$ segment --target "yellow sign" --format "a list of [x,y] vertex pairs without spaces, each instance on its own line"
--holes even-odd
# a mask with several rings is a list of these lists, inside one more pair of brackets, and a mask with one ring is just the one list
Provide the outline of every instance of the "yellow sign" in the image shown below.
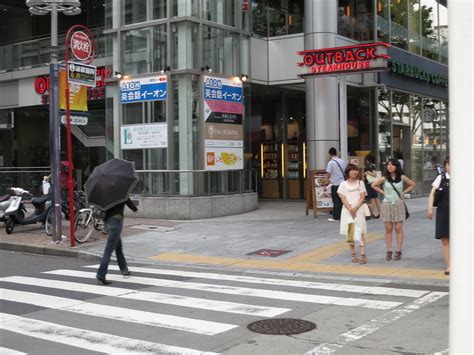
[[[70,111],[88,112],[87,97],[87,90],[86,86],[79,85],[75,84],[69,84],[69,88],[70,94],[69,93],[70,103]],[[60,102],[60,110],[66,110],[66,79],[67,75],[66,70],[61,69],[59,72],[59,80]]]

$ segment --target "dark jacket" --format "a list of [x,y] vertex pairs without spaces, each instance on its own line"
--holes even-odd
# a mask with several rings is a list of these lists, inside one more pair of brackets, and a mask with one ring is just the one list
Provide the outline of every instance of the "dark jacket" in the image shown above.
[[117,205],[106,211],[105,218],[104,217],[105,220],[109,218],[123,219],[123,215],[124,207],[126,204],[132,211],[136,212],[137,208],[129,198],[128,200],[123,203],[121,203]]

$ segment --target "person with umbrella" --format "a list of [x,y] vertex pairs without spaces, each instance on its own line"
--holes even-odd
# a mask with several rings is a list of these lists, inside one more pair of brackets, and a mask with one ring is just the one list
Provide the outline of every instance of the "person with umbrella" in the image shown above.
[[137,211],[137,207],[133,204],[129,197],[130,194],[137,182],[134,165],[134,163],[119,159],[112,159],[103,164],[96,167],[85,184],[86,194],[89,202],[98,206],[105,211],[104,221],[108,232],[108,238],[96,277],[99,284],[107,285],[111,283],[106,277],[111,256],[113,251],[115,251],[119,268],[124,276],[130,276],[131,272],[129,271],[123,251],[121,237],[121,233],[123,226],[123,214],[125,205],[135,212]]

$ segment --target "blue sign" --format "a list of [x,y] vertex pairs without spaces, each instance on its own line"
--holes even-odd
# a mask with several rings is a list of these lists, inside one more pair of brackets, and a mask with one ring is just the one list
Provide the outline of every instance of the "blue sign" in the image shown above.
[[167,76],[152,76],[154,77],[139,78],[120,81],[120,102],[123,104],[151,101],[159,101],[167,99]]
[[226,79],[220,79],[211,77],[207,77],[204,81],[204,100],[219,100],[231,102],[243,102],[243,91],[241,85],[232,85],[230,80]]

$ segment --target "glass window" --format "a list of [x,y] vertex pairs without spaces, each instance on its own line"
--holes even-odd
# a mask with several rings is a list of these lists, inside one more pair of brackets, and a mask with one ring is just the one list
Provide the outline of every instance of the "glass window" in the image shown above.
[[183,17],[187,16],[192,17],[198,17],[198,0],[172,0],[172,16],[175,17]]
[[419,0],[409,2],[409,14],[408,12],[409,20],[409,51],[417,54],[421,54],[421,40],[420,17],[420,5]]
[[348,146],[348,150],[351,156],[356,156],[358,151],[370,151],[370,138],[369,134],[370,130],[369,124],[370,122],[370,101],[371,89],[347,86],[347,124]]
[[373,0],[339,0],[338,5],[338,34],[360,41],[366,41],[373,40],[373,18],[374,14],[373,9]]
[[434,99],[426,98],[423,101],[423,110],[422,114],[423,120],[424,157],[424,193],[427,194],[431,189],[431,185],[438,173],[437,168],[442,162],[443,153],[442,150],[442,143],[441,139],[442,135],[440,123],[439,106],[440,102]]
[[252,2],[252,6],[253,32],[256,35],[263,37],[268,37],[268,24],[267,9],[263,3],[257,2]]
[[403,49],[408,49],[408,13],[407,0],[395,0],[391,2],[390,12],[391,20],[391,43],[396,46]]
[[235,0],[204,0],[203,9],[203,19],[214,22],[234,27],[235,25]]
[[399,123],[410,124],[410,106],[409,94],[401,92],[396,91],[392,90],[392,118],[394,122]]
[[392,142],[391,137],[391,125],[390,94],[390,90],[379,88],[378,91],[378,137],[379,159],[380,163],[385,163],[391,155],[391,146]]
[[439,27],[438,22],[438,4],[436,0],[421,0],[421,19],[422,41],[422,55],[428,58],[438,61],[439,59],[438,53],[439,49],[439,42],[438,31]]
[[423,189],[423,136],[422,105],[422,100],[420,96],[411,95],[411,107],[410,114],[412,123],[411,128],[411,177],[417,184],[415,190],[411,193],[414,195],[423,195]]
[[389,28],[389,0],[377,0],[377,40],[383,42],[390,43]]
[[203,26],[203,65],[208,66],[213,70],[219,73],[233,75],[240,72],[240,65],[239,34],[207,26]]
[[198,68],[198,51],[197,47],[198,29],[198,24],[191,22],[184,21],[180,22],[172,23],[172,60],[171,67],[174,69]]
[[446,4],[439,3],[439,34],[440,58],[441,62],[447,64],[448,62],[448,10]]
[[150,27],[128,31],[124,31],[122,42],[123,55],[122,62],[122,67],[125,75],[153,72],[157,72],[166,66],[166,25],[160,25],[158,26]]
[[123,0],[123,16],[125,25],[157,19],[166,18],[166,0]]

